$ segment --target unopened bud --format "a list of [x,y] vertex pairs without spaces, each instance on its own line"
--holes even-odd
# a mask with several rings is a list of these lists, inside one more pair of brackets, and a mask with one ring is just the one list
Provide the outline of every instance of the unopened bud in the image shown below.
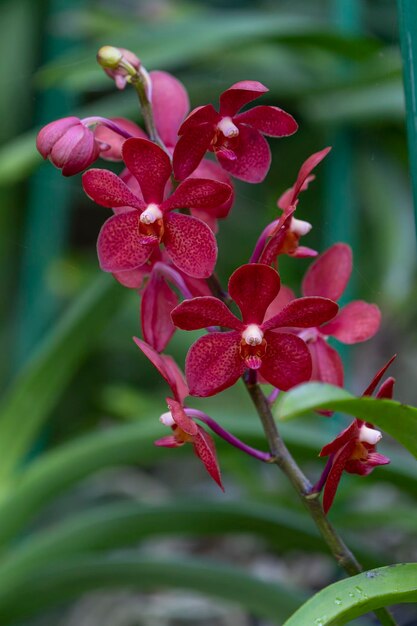
[[97,56],[97,60],[100,65],[105,69],[111,69],[113,70],[117,69],[123,57],[123,54],[120,49],[112,46],[104,46],[99,49]]

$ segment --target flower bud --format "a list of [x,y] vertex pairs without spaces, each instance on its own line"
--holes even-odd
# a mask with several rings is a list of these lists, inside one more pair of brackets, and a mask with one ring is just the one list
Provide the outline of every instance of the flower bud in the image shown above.
[[38,150],[45,160],[47,158],[59,169],[61,169],[64,176],[71,176],[84,170],[98,158],[101,149],[95,139],[93,131],[88,128],[76,117],[68,117],[54,121],[42,128],[37,137],[36,144]]
[[118,48],[111,46],[104,46],[98,51],[97,60],[108,76],[114,80],[117,88],[121,90],[125,88],[129,76],[134,76],[139,70],[141,66],[141,63],[137,56],[132,52],[123,48]]

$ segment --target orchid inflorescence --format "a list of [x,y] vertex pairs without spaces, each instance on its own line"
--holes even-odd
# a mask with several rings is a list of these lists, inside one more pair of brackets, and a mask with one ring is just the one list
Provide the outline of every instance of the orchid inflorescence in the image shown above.
[[[330,336],[347,345],[368,340],[379,330],[381,316],[377,305],[354,301],[339,309],[337,302],[346,288],[352,269],[352,252],[348,245],[338,242],[318,257],[316,251],[299,243],[311,229],[311,224],[295,217],[300,195],[314,178],[313,170],[330,152],[328,147],[312,155],[302,164],[295,182],[276,202],[281,212],[260,234],[249,260],[232,273],[225,293],[215,277],[218,221],[227,218],[234,201],[232,177],[251,183],[260,183],[267,175],[272,158],[266,137],[288,137],[298,130],[294,117],[276,106],[260,105],[240,110],[269,91],[262,83],[250,80],[238,82],[221,94],[219,112],[210,104],[189,111],[188,92],[174,76],[162,71],[147,72],[133,52],[106,46],[98,52],[98,61],[120,90],[131,84],[138,92],[147,132],[128,119],[95,117],[81,119],[69,117],[50,123],[38,133],[37,150],[68,177],[83,171],[100,158],[125,164],[119,176],[107,169],[88,169],[81,178],[84,191],[96,203],[113,210],[98,235],[97,251],[101,270],[112,273],[118,282],[141,293],[141,323],[143,339],[134,340],[171,388],[167,412],[160,417],[163,424],[171,429],[171,434],[156,441],[157,446],[177,447],[189,442],[213,479],[223,487],[213,438],[201,424],[244,452],[264,462],[272,461],[271,454],[254,449],[238,439],[207,415],[184,404],[186,396],[210,397],[235,384],[241,376],[249,384],[271,384],[270,404],[280,392],[311,380],[344,386],[343,364],[337,351],[327,342]],[[324,510],[330,509],[343,471],[363,475],[390,461],[375,450],[382,433],[357,418],[337,438],[322,449],[319,456],[330,456],[324,473],[313,489],[315,493],[324,489]],[[292,290],[282,284],[277,269],[280,256],[315,257],[302,282],[302,297],[297,298]],[[186,330],[207,329],[191,347],[186,358],[185,377],[173,358],[163,353],[177,327]],[[394,379],[389,378],[381,387],[376,397],[391,397]],[[376,375],[364,395],[370,395],[379,383],[390,362]],[[206,158],[206,152],[212,152],[216,160]],[[230,310],[236,304],[240,317]]]

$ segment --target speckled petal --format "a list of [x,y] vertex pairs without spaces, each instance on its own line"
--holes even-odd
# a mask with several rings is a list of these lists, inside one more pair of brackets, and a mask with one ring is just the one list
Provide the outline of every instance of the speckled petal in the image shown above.
[[263,134],[274,137],[290,136],[296,132],[298,128],[298,124],[292,116],[278,107],[261,105],[250,109],[236,116],[233,120],[235,124],[246,124],[255,128]]
[[197,167],[208,150],[215,135],[215,128],[210,124],[202,124],[194,128],[189,128],[179,139],[175,147],[173,155],[173,168],[176,180],[183,180],[189,176]]
[[99,234],[97,245],[97,249],[101,268],[105,271],[114,273],[134,269],[144,264],[150,256],[155,245],[159,245],[157,238],[143,237],[139,232],[139,214],[136,210],[131,212],[115,215],[105,222]]
[[227,158],[220,149],[215,151],[216,157],[223,168],[235,177],[244,181],[254,183],[262,182],[265,178],[268,172],[271,161],[271,155],[269,146],[266,140],[256,129],[243,125],[239,125],[239,136],[233,146],[234,159]]
[[237,331],[223,333],[217,332],[210,333],[200,338],[191,346],[186,359],[186,376],[191,395],[204,397],[211,396],[233,385],[243,373],[245,369],[245,365],[239,351],[241,336]]
[[164,219],[165,225],[165,232],[163,240],[167,253],[175,265],[186,274],[196,278],[208,278],[212,273],[216,264],[217,254],[217,243],[214,235],[208,226],[200,220],[194,217],[172,212],[166,214]]
[[127,185],[119,176],[108,170],[95,168],[89,170],[82,175],[82,182],[85,193],[95,202],[100,205],[108,208],[129,207],[133,207],[139,209],[145,209],[145,203],[134,194],[132,192]]
[[312,357],[313,367],[312,380],[314,380],[342,387],[344,382],[344,374],[343,363],[337,351],[326,342],[322,337],[318,336],[316,340],[308,344]]
[[190,207],[205,209],[215,208],[220,205],[229,200],[232,192],[231,187],[227,184],[213,180],[207,179],[190,178],[181,183],[171,196],[162,204],[161,208],[165,211],[182,208],[192,208]]
[[352,453],[355,446],[355,441],[353,440],[347,443],[334,457],[331,469],[327,478],[324,489],[323,500],[323,508],[325,513],[327,514],[334,500],[339,483],[347,462]]
[[229,291],[230,295],[236,303],[241,311],[244,324],[261,324],[264,319],[265,313],[268,307],[278,294],[280,287],[280,279],[278,273],[272,268],[263,264],[254,263],[244,265],[238,268],[231,276],[229,282]]
[[311,358],[309,351],[304,341],[295,335],[284,333],[279,333],[267,332],[265,335],[267,346],[265,356],[262,357],[262,364],[260,369],[260,373],[263,378],[275,387],[285,391],[297,385],[310,379],[312,369]]
[[218,484],[220,488],[224,491],[221,479],[221,475],[214,442],[212,437],[200,426],[198,426],[198,432],[194,439],[193,445],[195,453],[202,462],[211,478]]
[[181,403],[188,395],[188,389],[182,373],[180,369],[172,357],[162,354],[157,353],[154,349],[145,342],[137,337],[133,337],[134,341],[139,348],[151,362],[170,386],[175,396],[175,399]]
[[186,330],[193,330],[200,329],[212,326],[221,326],[227,328],[231,328],[238,331],[243,329],[243,325],[241,321],[233,315],[224,303],[220,300],[211,296],[203,296],[185,300],[172,311],[172,320],[177,327]]
[[123,159],[127,167],[139,183],[145,202],[160,204],[163,200],[165,187],[172,170],[169,156],[157,145],[151,141],[139,138],[133,138],[125,141],[122,148],[122,153]]
[[178,295],[172,290],[163,277],[156,272],[152,272],[151,277],[142,294],[141,307],[141,321],[143,336],[147,343],[148,343],[159,352],[163,351],[169,342],[175,330],[171,317],[171,311],[175,308],[178,303]]
[[302,328],[317,327],[333,318],[338,313],[338,305],[330,299],[318,297],[307,297],[294,300],[284,307],[278,314],[266,321],[263,325],[263,329],[272,329],[282,327],[291,327]]

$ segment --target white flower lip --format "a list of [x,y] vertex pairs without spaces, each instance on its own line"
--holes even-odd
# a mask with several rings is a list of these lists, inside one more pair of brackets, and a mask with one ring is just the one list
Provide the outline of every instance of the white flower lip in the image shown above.
[[140,221],[145,224],[149,225],[162,218],[163,214],[158,205],[151,203],[147,207],[140,216]]
[[162,424],[168,427],[171,427],[175,425],[175,422],[172,416],[171,412],[166,412],[161,415],[159,419]]
[[362,425],[359,430],[359,441],[364,443],[368,443],[370,445],[374,445],[378,443],[382,438],[382,433],[376,429],[370,428],[365,425]]
[[310,232],[312,228],[312,224],[306,221],[297,219],[293,217],[291,221],[291,223],[290,230],[296,234],[300,236],[304,236]]
[[217,127],[222,133],[225,137],[230,138],[237,137],[239,134],[239,130],[237,126],[233,122],[231,117],[224,117],[218,122]]
[[254,346],[261,344],[264,336],[262,331],[258,325],[254,324],[249,324],[245,330],[243,331],[242,336],[243,340],[249,345]]

